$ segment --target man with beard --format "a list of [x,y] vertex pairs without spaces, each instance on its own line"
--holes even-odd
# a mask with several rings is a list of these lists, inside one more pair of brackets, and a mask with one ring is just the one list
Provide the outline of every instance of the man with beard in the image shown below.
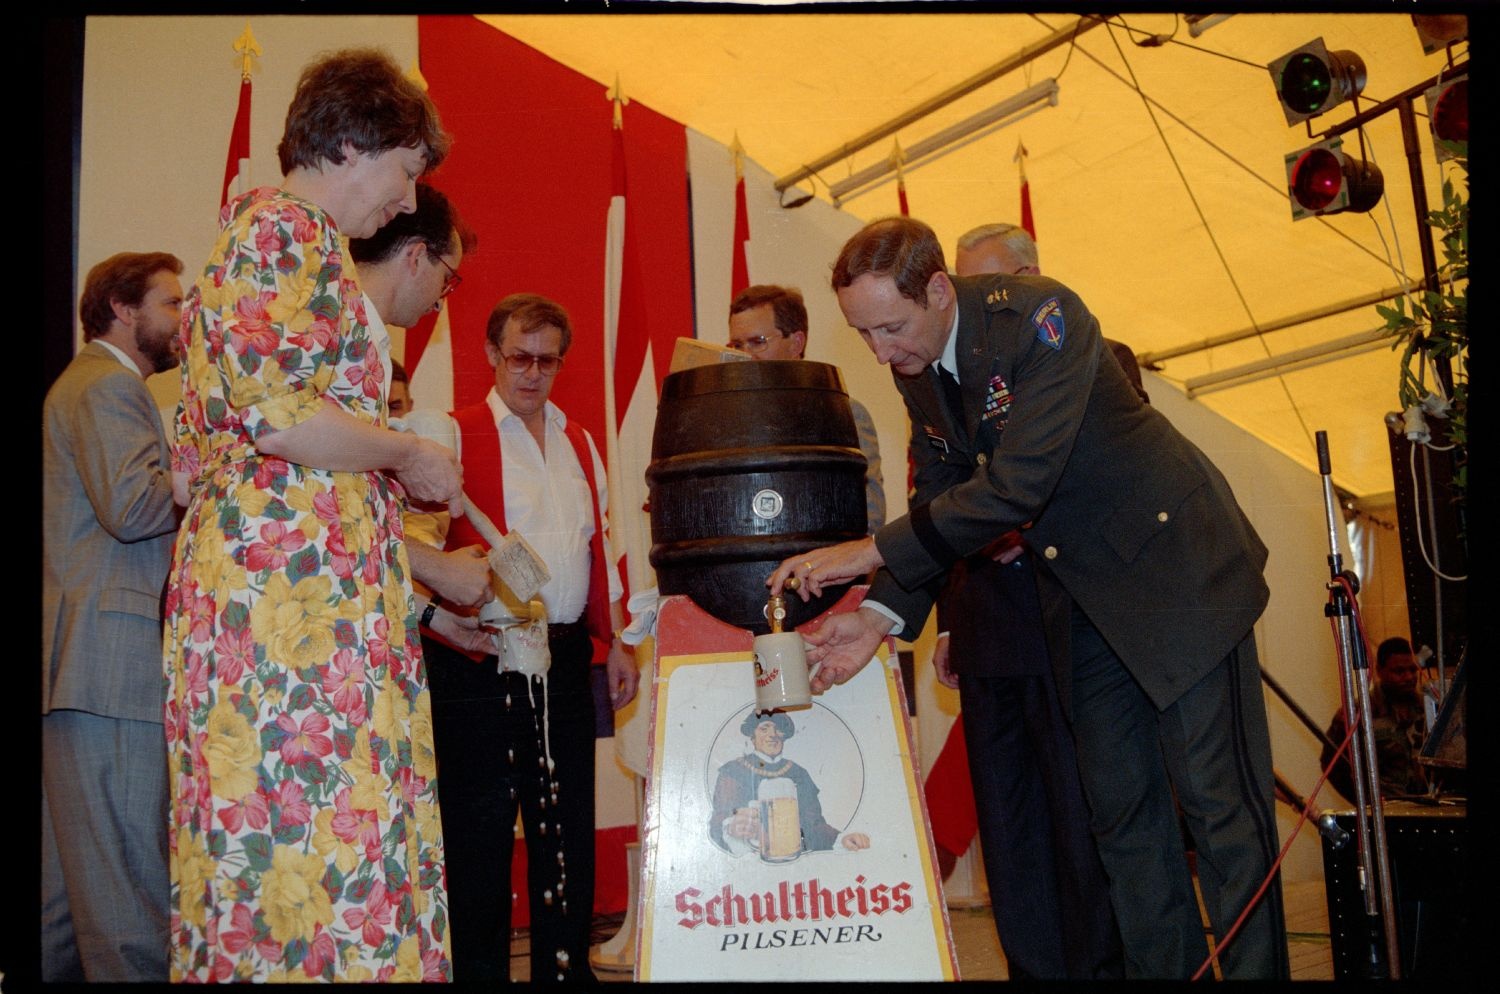
[[162,420],[143,378],[178,366],[182,263],[170,253],[117,253],[89,271],[79,305],[86,343],[46,395],[43,414],[42,821],[42,980],[47,981],[166,981],[168,948],[167,771],[163,753],[162,596],[178,522]]

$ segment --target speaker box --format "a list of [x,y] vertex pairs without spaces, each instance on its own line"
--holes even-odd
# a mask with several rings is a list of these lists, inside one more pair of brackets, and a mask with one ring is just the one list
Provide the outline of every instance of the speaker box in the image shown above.
[[[1462,802],[1431,805],[1387,799],[1384,808],[1402,978],[1457,979],[1472,976],[1474,949],[1465,945],[1471,934],[1465,888],[1474,867],[1468,860],[1466,807]],[[1324,836],[1322,843],[1328,911],[1335,979],[1359,979],[1385,975],[1385,966],[1372,967],[1372,949],[1384,950],[1384,931],[1376,901],[1376,917],[1366,915],[1360,883],[1354,811],[1335,812],[1337,823],[1349,834],[1348,842],[1337,848]]]

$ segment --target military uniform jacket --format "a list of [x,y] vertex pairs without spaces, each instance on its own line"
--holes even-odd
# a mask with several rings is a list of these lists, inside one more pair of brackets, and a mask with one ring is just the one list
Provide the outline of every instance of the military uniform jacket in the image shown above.
[[894,377],[911,417],[916,489],[912,512],[882,528],[874,538],[885,562],[868,596],[900,614],[910,635],[921,630],[948,568],[1004,533],[1032,521],[1023,536],[1029,552],[1086,613],[1159,709],[1166,707],[1228,654],[1250,631],[1269,598],[1262,571],[1268,554],[1217,468],[1156,410],[1141,403],[1117,362],[1107,361],[1098,323],[1075,293],[1045,277],[1006,275],[954,279],[959,312],[957,349],[964,424],[949,419],[935,372]]

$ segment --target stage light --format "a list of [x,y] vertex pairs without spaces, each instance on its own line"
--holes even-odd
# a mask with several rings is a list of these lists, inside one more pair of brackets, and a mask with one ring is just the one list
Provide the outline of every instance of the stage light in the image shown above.
[[1439,163],[1454,158],[1467,158],[1467,146],[1469,130],[1468,81],[1466,73],[1428,89],[1424,94],[1428,112],[1436,158]]
[[1366,80],[1366,67],[1361,57],[1351,50],[1329,51],[1320,37],[1271,62],[1268,68],[1289,127],[1323,113],[1340,103],[1357,95],[1363,90]]
[[1426,15],[1412,14],[1411,18],[1418,35],[1424,54],[1429,55],[1468,39],[1468,25],[1467,16],[1463,14],[1450,14]]
[[1347,211],[1368,212],[1377,205],[1383,193],[1383,178],[1377,166],[1343,153],[1341,138],[1334,138],[1287,155],[1285,161],[1293,220]]

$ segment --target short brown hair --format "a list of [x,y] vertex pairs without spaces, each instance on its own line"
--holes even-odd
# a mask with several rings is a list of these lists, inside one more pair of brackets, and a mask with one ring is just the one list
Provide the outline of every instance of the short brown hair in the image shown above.
[[378,153],[401,147],[425,149],[427,170],[435,168],[447,154],[452,140],[442,127],[436,107],[417,83],[404,76],[390,55],[376,48],[344,49],[323,56],[304,68],[287,114],[284,133],[277,150],[283,174],[296,167],[319,168],[325,163],[342,164],[345,144],[362,153]]
[[531,293],[516,293],[503,298],[492,311],[486,326],[486,338],[497,351],[501,349],[504,329],[508,320],[514,318],[521,333],[534,332],[549,325],[559,328],[562,333],[559,354],[564,356],[571,346],[572,330],[567,313],[561,305],[540,295]]
[[466,257],[477,247],[477,235],[463,223],[449,200],[443,193],[426,183],[420,182],[416,184],[416,209],[409,214],[399,214],[370,237],[350,239],[350,253],[356,263],[383,263],[395,255],[413,240],[421,240],[429,255],[436,259],[451,252],[456,237]]
[[891,277],[901,295],[924,307],[927,303],[927,285],[934,273],[947,271],[941,246],[933,230],[923,222],[908,217],[888,217],[869,223],[845,243],[834,265],[831,284],[835,291],[850,286],[858,277],[868,274]]
[[149,289],[150,280],[157,272],[168,271],[178,276],[183,270],[183,264],[176,256],[166,252],[115,254],[92,267],[86,278],[79,304],[79,313],[87,342],[108,332],[115,318],[112,304],[117,301],[128,306],[139,306]]
[[752,285],[739,292],[731,301],[730,316],[768,304],[772,307],[775,326],[786,338],[799,331],[806,334],[809,326],[807,311],[802,295],[797,289],[775,285]]

